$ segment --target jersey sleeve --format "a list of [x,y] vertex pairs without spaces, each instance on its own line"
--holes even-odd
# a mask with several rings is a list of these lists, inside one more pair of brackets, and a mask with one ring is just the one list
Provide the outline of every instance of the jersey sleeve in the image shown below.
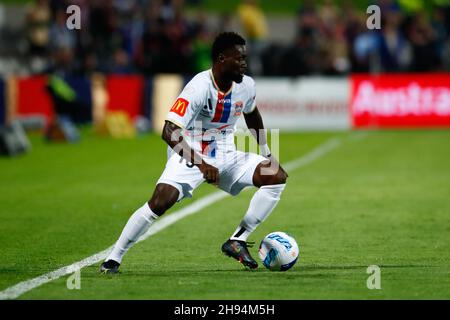
[[203,86],[202,87],[194,77],[185,87],[177,98],[165,119],[172,122],[182,128],[187,128],[191,123],[203,106],[204,104],[204,90],[202,90]]
[[244,106],[243,112],[247,114],[253,112],[256,106],[256,93],[255,82],[252,78],[248,77],[247,86],[246,91],[247,89],[247,99],[245,103],[245,108]]

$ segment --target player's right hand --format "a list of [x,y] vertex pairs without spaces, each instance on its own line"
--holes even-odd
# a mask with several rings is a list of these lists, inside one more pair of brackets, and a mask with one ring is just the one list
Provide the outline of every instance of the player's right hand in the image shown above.
[[219,178],[219,170],[215,167],[203,161],[198,167],[199,169],[203,174],[204,179],[208,182],[206,183],[218,184]]

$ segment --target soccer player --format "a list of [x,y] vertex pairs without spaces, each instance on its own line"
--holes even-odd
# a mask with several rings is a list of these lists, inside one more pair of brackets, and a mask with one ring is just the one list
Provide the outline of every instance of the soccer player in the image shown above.
[[[186,197],[192,197],[193,190],[205,181],[216,186],[234,196],[247,186],[255,186],[259,188],[251,199],[249,207],[240,224],[221,248],[223,253],[234,258],[247,267],[254,269],[259,266],[247,250],[247,239],[257,226],[267,218],[279,201],[288,175],[270,153],[267,143],[262,119],[255,102],[255,84],[252,78],[243,74],[247,68],[245,40],[235,32],[225,32],[217,35],[212,47],[212,69],[198,73],[184,88],[167,115],[161,138],[168,144],[168,158],[165,169],[157,183],[152,197],[130,217],[112,251],[100,267],[101,273],[117,273],[124,255],[160,216],[176,203]],[[247,125],[260,146],[261,155],[237,151],[234,142],[234,134],[237,119],[243,114]]]

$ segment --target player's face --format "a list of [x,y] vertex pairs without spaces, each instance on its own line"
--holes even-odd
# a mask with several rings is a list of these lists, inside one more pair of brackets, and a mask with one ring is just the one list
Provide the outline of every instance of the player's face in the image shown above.
[[247,68],[246,57],[247,59],[246,49],[244,45],[236,45],[226,56],[226,70],[229,75],[233,81],[237,83],[241,83],[243,79],[244,74]]

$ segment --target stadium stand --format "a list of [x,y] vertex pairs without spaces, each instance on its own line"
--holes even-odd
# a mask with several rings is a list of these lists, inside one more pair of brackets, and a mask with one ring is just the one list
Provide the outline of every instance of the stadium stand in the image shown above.
[[[359,1],[345,1],[340,7],[332,1],[325,1],[319,5],[312,1],[301,1],[297,11],[281,17],[259,10],[257,1],[249,1],[233,9],[235,14],[228,16],[215,12],[205,13],[202,9],[202,1],[162,1],[140,0],[114,1],[70,1],[40,0],[22,5],[0,5],[1,42],[0,56],[3,62],[0,74],[17,73],[35,74],[44,73],[55,67],[55,63],[63,57],[70,68],[67,72],[78,74],[89,74],[95,71],[124,74],[137,72],[149,75],[160,73],[193,74],[206,67],[208,49],[215,33],[228,29],[237,29],[247,35],[250,43],[259,54],[252,59],[261,59],[261,66],[255,73],[259,75],[293,76],[313,74],[347,74],[351,72],[389,72],[449,70],[450,24],[449,4],[439,0],[426,11],[419,6],[408,6],[406,1],[381,0],[376,2],[381,8],[383,29],[376,32],[370,32],[366,27],[367,13],[355,4]],[[65,23],[68,16],[65,10],[69,4],[77,4],[81,9],[81,29],[75,32],[67,29]]]

